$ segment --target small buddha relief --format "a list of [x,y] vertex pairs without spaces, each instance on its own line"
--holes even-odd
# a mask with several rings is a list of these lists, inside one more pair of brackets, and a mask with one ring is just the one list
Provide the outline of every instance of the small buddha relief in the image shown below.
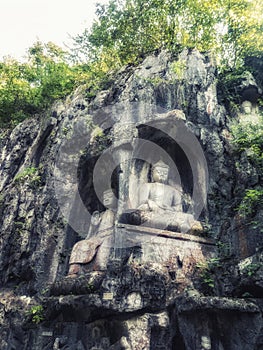
[[111,245],[112,234],[114,227],[116,212],[116,198],[111,190],[103,191],[103,203],[107,210],[101,213],[95,211],[92,216],[89,231],[86,239],[80,241],[75,244],[72,250],[69,263],[69,270],[68,277],[74,277],[92,271],[102,271],[106,270],[106,265],[107,263]]

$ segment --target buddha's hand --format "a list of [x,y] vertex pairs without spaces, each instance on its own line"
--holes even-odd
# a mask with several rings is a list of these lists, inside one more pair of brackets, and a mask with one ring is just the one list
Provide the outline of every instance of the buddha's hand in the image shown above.
[[155,202],[151,200],[148,200],[148,204],[150,211],[155,211],[155,212],[160,210],[160,206]]
[[162,204],[161,209],[168,211],[175,211],[174,207],[172,207],[167,205],[163,205]]
[[148,203],[149,202],[145,203],[144,203],[140,205],[137,209],[141,211],[149,211],[150,209]]

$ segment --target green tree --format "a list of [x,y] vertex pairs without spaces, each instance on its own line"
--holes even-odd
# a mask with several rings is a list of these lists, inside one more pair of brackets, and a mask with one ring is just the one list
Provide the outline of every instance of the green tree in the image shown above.
[[90,30],[86,30],[75,38],[71,55],[52,43],[44,44],[40,42],[35,43],[28,51],[28,59],[26,63],[22,63],[10,58],[4,59],[0,64],[0,125],[11,126],[16,124],[25,118],[40,112],[47,108],[55,100],[64,97],[72,92],[76,86],[82,83],[86,84],[87,96],[92,97],[100,88],[107,88],[110,74],[114,72],[126,63],[138,63],[140,59],[150,52],[164,48],[176,53],[184,48],[196,48],[200,51],[210,51],[217,59],[222,71],[242,67],[243,59],[248,55],[262,54],[263,48],[262,30],[263,26],[263,5],[260,0],[193,0],[110,0],[107,5],[97,4],[97,19]]
[[66,96],[73,91],[75,87],[86,79],[87,74],[82,66],[78,65],[73,66],[69,64],[67,53],[53,43],[44,44],[40,42],[36,42],[28,51],[28,58],[26,63],[22,63],[12,58],[5,58],[0,64],[0,126],[13,126],[27,117],[31,116],[44,110],[55,100]]
[[56,99],[66,96],[72,91],[78,78],[77,71],[72,67],[71,67],[67,61],[67,53],[53,43],[48,43],[45,45],[40,42],[37,42],[29,49],[28,62],[31,74],[31,86],[36,88],[37,94],[37,101],[40,105],[40,108],[44,108]]
[[236,68],[243,65],[243,61],[246,56],[253,55],[258,55],[263,49],[263,40],[262,36],[263,24],[263,4],[261,0],[257,0],[253,1],[249,0],[242,1],[238,0],[230,0],[225,3],[223,9],[221,23],[221,34],[219,38],[221,59],[222,59],[224,65]]
[[34,92],[30,85],[30,81],[28,79],[28,70],[26,64],[19,64],[17,61],[10,58],[6,58],[3,62],[0,63],[0,120],[1,124],[6,124],[10,123],[12,119],[20,121],[27,115],[35,112],[35,106],[31,103],[33,98]]
[[[262,35],[263,17],[262,19],[263,6],[260,0],[207,0],[124,0],[115,1],[111,0],[108,5],[97,4],[97,18],[90,31],[86,30],[83,34],[76,37],[74,42],[78,51],[82,56],[95,61],[104,60],[109,67],[136,61],[142,56],[153,50],[164,48],[174,51],[183,47],[196,48],[201,51],[209,50],[214,53],[221,64],[232,67],[241,62],[245,55],[261,51],[263,43]],[[111,62],[113,57],[115,65]]]

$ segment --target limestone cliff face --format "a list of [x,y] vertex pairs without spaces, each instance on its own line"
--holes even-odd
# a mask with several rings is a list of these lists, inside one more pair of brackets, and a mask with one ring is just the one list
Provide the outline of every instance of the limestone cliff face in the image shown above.
[[[108,90],[100,91],[94,99],[88,98],[86,92],[79,89],[64,101],[59,101],[42,116],[27,120],[10,132],[2,132],[0,142],[0,349],[117,349],[188,349],[216,349],[220,350],[261,349],[262,303],[258,298],[262,295],[262,266],[260,234],[256,229],[244,226],[235,213],[244,189],[258,184],[260,179],[245,153],[239,155],[233,151],[229,129],[231,118],[218,96],[216,69],[209,57],[194,51],[184,51],[176,58],[165,52],[149,56],[137,67],[128,67],[118,74]],[[160,148],[169,154],[177,169],[185,196],[185,207],[193,212],[206,228],[203,237],[189,238],[190,243],[177,245],[176,240],[187,241],[187,236],[156,238],[156,242],[147,241],[142,248],[140,240],[134,242],[134,230],[126,227],[125,236],[133,235],[124,247],[115,239],[114,257],[103,275],[94,273],[75,280],[65,278],[68,272],[70,252],[75,243],[88,235],[92,211],[104,211],[100,195],[111,184],[118,192],[122,204],[129,198],[136,204],[137,190],[130,179],[147,179],[148,168],[139,158],[154,161]],[[166,268],[163,257],[167,247],[156,257],[153,247],[162,246],[162,240],[170,239],[175,252],[171,265]],[[204,268],[205,258],[214,260],[223,250],[225,260],[210,271]],[[93,175],[103,154],[108,154],[99,171],[101,178],[97,182]],[[136,153],[141,146],[141,140],[151,142],[146,155]],[[117,168],[108,173],[108,159],[115,159]],[[192,149],[183,144],[188,134],[194,140]],[[196,191],[198,200],[193,205],[186,201]],[[122,261],[115,258],[121,248],[126,251]],[[256,267],[252,273],[246,274],[247,265]],[[248,292],[251,300],[240,298]],[[136,256],[135,245],[143,258]],[[220,253],[214,243],[219,241]],[[202,271],[197,268],[199,257]],[[170,180],[176,185],[176,176]],[[181,135],[177,131],[182,129],[185,134]],[[157,152],[152,144],[159,146]]]

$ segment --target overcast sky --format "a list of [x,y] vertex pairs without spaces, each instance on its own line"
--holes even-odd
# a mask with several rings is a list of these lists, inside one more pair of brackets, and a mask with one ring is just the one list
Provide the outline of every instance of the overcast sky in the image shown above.
[[104,3],[108,0],[16,0],[0,0],[0,60],[3,56],[10,55],[20,60],[26,54],[26,50],[35,42],[38,40],[45,42],[51,41],[61,46],[70,42],[69,35],[81,34],[91,23],[94,17],[95,7],[96,2]]

